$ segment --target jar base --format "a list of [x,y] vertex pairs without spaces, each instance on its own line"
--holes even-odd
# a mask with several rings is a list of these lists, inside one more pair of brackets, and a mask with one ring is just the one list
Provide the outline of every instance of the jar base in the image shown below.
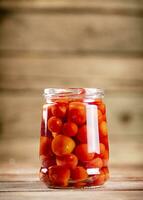
[[107,181],[97,182],[99,180],[93,181],[90,180],[92,179],[88,179],[83,181],[77,182],[70,181],[66,184],[68,185],[62,186],[64,185],[56,185],[56,184],[54,185],[52,184],[48,181],[43,181],[48,188],[53,189],[94,189],[102,187],[106,182]]
[[100,187],[106,183],[109,178],[109,171],[105,170],[108,172],[103,171],[99,174],[89,175],[89,177],[83,180],[75,180],[71,179],[67,180],[66,178],[64,179],[59,177],[59,179],[50,179],[50,178],[47,172],[48,172],[48,169],[46,168],[44,168],[44,171],[42,171],[40,170],[39,176],[41,181],[49,188],[54,189],[70,189],[81,188],[85,189],[90,188],[92,189]]
[[92,189],[96,189],[101,187],[106,183],[104,183],[100,185],[86,185],[82,186],[84,185],[74,186],[64,186],[66,187],[62,186],[55,186],[46,184],[47,188],[52,189],[65,189],[69,190],[72,189],[70,190],[74,189],[78,189],[76,190],[81,189],[88,189],[86,190]]
[[70,190],[74,189],[78,189],[76,190],[81,189],[88,189],[86,190],[91,189],[96,189],[101,187],[104,185],[101,185],[97,186],[83,186],[79,187],[69,186],[64,187],[56,186],[46,186],[50,189],[62,189],[66,190],[65,189],[69,190],[72,189]]

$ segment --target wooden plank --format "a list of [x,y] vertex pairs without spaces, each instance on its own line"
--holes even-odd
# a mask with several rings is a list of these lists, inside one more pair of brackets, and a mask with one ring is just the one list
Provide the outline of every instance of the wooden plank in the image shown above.
[[116,92],[119,91],[123,91],[127,92],[129,91],[142,93],[143,89],[143,58],[129,58],[111,57],[93,56],[85,57],[79,56],[57,57],[30,57],[25,57],[0,57],[0,72],[1,82],[0,87],[1,91],[11,90],[19,92],[30,91],[30,95],[33,92],[38,94],[42,92],[42,88],[49,87],[56,87],[54,86],[63,87],[99,87],[103,88],[108,91],[112,91]]
[[[0,182],[0,192],[22,192],[26,191],[31,192],[44,192],[44,191],[54,192],[57,190],[47,189],[47,188],[44,184],[38,181],[37,182],[33,181],[28,181],[23,182],[21,181],[13,182],[10,181],[6,182]],[[97,189],[95,190],[100,191],[139,191],[143,190],[143,181],[140,181],[140,179],[137,181],[119,181],[121,180],[115,181],[117,182],[111,180],[104,186]],[[91,190],[96,191],[93,189],[88,188],[86,189],[87,191]],[[32,188],[31,186],[32,184]],[[71,191],[73,191],[72,189]]]
[[41,0],[37,0],[35,1],[31,0],[25,1],[27,0],[1,0],[0,3],[0,8],[7,9],[22,10],[35,9],[42,10],[40,9],[47,10],[51,10],[55,9],[57,12],[58,8],[59,10],[66,9],[78,10],[82,10],[84,9],[89,10],[90,8],[90,11],[97,9],[97,11],[102,11],[103,8],[104,12],[107,10],[111,12],[113,10],[119,10],[123,11],[123,10],[127,11],[138,10],[138,11],[143,9],[143,5],[142,1],[136,0],[125,0],[127,1],[121,0],[115,0],[117,1],[110,0],[106,0],[103,5],[103,3],[101,1],[97,0],[91,1],[93,0],[76,0],[76,2],[71,0],[47,0],[49,1]]
[[143,51],[143,42],[142,38],[143,32],[143,18],[141,17],[119,16],[115,14],[107,15],[102,15],[94,13],[85,13],[84,15],[69,13],[51,14],[53,13],[28,13],[9,12],[1,14],[0,43],[0,52],[11,52],[15,51],[16,54],[22,52],[32,52],[30,51],[40,52],[42,51],[48,54],[64,54],[73,53],[89,54],[102,53],[106,54],[109,53],[121,55],[123,54],[142,55]]
[[[89,191],[85,190],[80,190],[82,191],[76,190],[74,191],[56,190],[53,192],[11,192],[2,192],[0,198],[2,200],[24,200],[27,198],[29,198],[31,200],[39,200],[37,199],[43,200],[46,198],[54,200],[58,199],[57,198],[57,196],[59,200],[63,200],[65,198],[68,200],[73,200],[71,199],[79,200],[81,199],[86,200],[101,200],[102,198],[106,198],[106,200],[110,200],[114,199],[119,200],[123,199],[126,200],[142,200],[143,192],[141,191],[103,191],[98,191],[98,189]],[[93,193],[94,191],[94,195]]]
[[[30,199],[43,199],[47,198],[54,199],[58,196],[59,199],[64,199],[62,198],[70,199],[71,195],[73,199],[89,199],[87,198],[93,199],[106,198],[108,200],[116,198],[117,199],[142,199],[143,183],[142,170],[142,166],[133,165],[135,166],[128,165],[128,166],[124,165],[125,170],[123,170],[123,164],[115,167],[111,167],[111,177],[108,182],[104,185],[98,188],[94,188],[78,189],[75,190],[71,189],[67,190],[61,189],[63,190],[51,189],[47,188],[45,185],[38,180],[38,176],[37,174],[38,168],[21,168],[13,166],[5,163],[5,165],[1,166],[2,171],[0,174],[0,199],[4,200],[19,199],[24,199],[27,197]],[[26,166],[27,163],[21,163],[21,166]],[[29,174],[30,171],[33,174]],[[95,192],[93,197],[93,192]],[[31,165],[28,166],[31,167]],[[7,165],[7,170],[6,168]]]

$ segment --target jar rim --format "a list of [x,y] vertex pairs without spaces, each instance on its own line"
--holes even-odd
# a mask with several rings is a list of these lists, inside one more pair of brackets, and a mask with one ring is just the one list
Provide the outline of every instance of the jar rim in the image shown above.
[[69,97],[76,98],[78,97],[83,98],[103,98],[104,96],[104,90],[99,88],[45,88],[44,91],[44,96],[46,99],[55,98],[65,98]]

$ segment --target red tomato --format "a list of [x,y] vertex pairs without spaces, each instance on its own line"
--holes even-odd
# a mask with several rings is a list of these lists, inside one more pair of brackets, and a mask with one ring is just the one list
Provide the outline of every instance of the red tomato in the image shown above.
[[62,135],[61,136],[60,134],[56,136],[52,141],[52,150],[55,155],[60,156],[61,156],[71,153],[75,147],[75,143],[73,139],[69,137]]
[[69,104],[69,113],[68,117],[69,115],[69,120],[77,124],[77,125],[81,125],[85,123],[86,119],[86,112],[85,105],[83,103],[79,102],[73,102]]
[[101,158],[97,157],[98,158],[94,158],[94,159],[87,162],[86,161],[85,167],[88,168],[102,168],[103,167],[103,163]]
[[54,116],[52,117],[48,120],[48,129],[52,132],[60,133],[59,132],[61,131],[62,127],[62,121],[58,118]]
[[88,153],[88,151],[87,144],[81,144],[77,146],[75,150],[75,154],[76,154],[79,160],[83,162],[88,161],[93,159],[95,154],[93,153]]
[[105,174],[101,169],[100,174],[94,176],[93,179],[96,179],[94,181],[94,185],[98,185],[96,186],[104,184],[105,180]]
[[56,161],[57,165],[62,166],[64,166],[71,169],[75,168],[77,165],[78,161],[77,157],[73,154],[69,154],[65,155],[61,157],[57,157]]
[[88,175],[85,168],[81,166],[78,166],[72,170],[71,171],[71,177],[73,180],[80,181],[84,180],[88,178]]
[[51,139],[45,136],[41,136],[40,139],[40,155],[52,155],[53,154],[51,148]]
[[50,167],[49,168],[49,172],[48,170],[49,174],[49,180],[51,185],[55,186],[59,186],[64,187],[68,185],[68,183],[70,176],[70,170],[65,167],[61,166],[55,166],[57,165]]
[[67,107],[64,103],[58,103],[56,104],[51,106],[51,111],[53,115],[59,118],[62,118],[66,115]]
[[78,127],[75,123],[71,122],[68,122],[64,124],[63,127],[62,132],[63,130],[63,134],[72,137],[70,136],[75,136],[76,135],[78,131]]

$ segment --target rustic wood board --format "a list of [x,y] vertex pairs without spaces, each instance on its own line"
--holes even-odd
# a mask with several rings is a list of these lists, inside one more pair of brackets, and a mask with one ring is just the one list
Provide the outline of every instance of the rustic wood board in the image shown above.
[[104,198],[106,198],[106,200],[114,200],[112,199],[121,200],[142,200],[143,192],[141,191],[99,191],[95,190],[87,191],[64,191],[65,190],[60,191],[56,191],[54,190],[53,192],[49,191],[45,192],[24,192],[2,192],[0,195],[0,199],[3,200],[24,200],[27,198],[31,200],[46,200],[44,199],[56,200],[57,198],[60,200],[62,200],[66,198],[68,200],[74,200],[72,199],[78,200],[82,200],[80,199],[87,200],[100,200]]
[[25,13],[5,11],[7,12],[0,14],[1,21],[0,26],[0,49],[1,53],[15,52],[15,54],[22,53],[26,51],[31,52],[36,52],[40,53],[41,51],[50,54],[93,54],[97,53],[104,54],[116,54],[121,55],[126,54],[141,55],[142,57],[143,49],[143,42],[142,38],[143,32],[143,18],[139,16],[140,17],[132,16],[132,17],[124,15],[120,16],[117,14],[110,14],[86,13],[84,15],[80,14],[72,13],[51,13],[46,12],[36,13]]
[[[93,10],[97,10],[101,12],[104,11],[112,12],[113,10],[125,12],[129,13],[132,11],[142,11],[143,7],[143,2],[139,0],[115,0],[117,1],[111,0],[106,0],[104,3],[104,4],[99,0],[78,0],[74,1],[70,0],[30,0],[1,0],[0,3],[0,8],[13,10],[26,10],[31,9],[36,10],[34,9],[43,10],[51,10],[55,9],[57,12],[57,9],[61,10],[64,9],[69,11],[68,9],[72,10],[76,10],[81,11],[86,9],[91,11]],[[133,14],[137,14],[136,12]]]
[[[51,189],[47,189],[47,188],[44,184],[39,181],[23,181],[25,182],[19,181],[6,181],[4,182],[0,182],[0,192],[22,192],[27,191],[32,192],[37,191],[42,192],[46,192],[47,190],[52,192],[56,190]],[[94,190],[101,191],[139,191],[143,190],[143,180],[131,180],[133,181],[127,180],[121,180],[119,179],[115,181],[110,180],[106,185],[100,188]],[[88,189],[87,187],[87,191],[91,190],[90,188]],[[32,184],[32,188],[31,186]]]
[[55,57],[38,55],[20,56],[9,57],[5,55],[5,56],[0,57],[0,76],[1,80],[0,89],[6,92],[12,90],[12,92],[23,90],[20,92],[30,92],[30,94],[37,91],[38,95],[42,93],[43,88],[48,87],[56,87],[54,86],[63,87],[101,87],[110,92],[119,92],[125,91],[125,93],[129,91],[143,93],[143,58],[120,57],[116,56],[115,57],[109,56],[65,56]]
[[49,189],[42,183],[38,181],[38,173],[34,173],[39,170],[36,168],[29,168],[29,170],[33,174],[27,174],[28,170],[28,167],[24,170],[18,173],[15,172],[19,170],[9,166],[8,170],[4,167],[8,165],[6,163],[0,166],[2,170],[0,173],[0,199],[5,200],[9,200],[18,199],[22,200],[26,198],[33,199],[42,199],[49,198],[54,200],[58,197],[60,199],[66,198],[67,199],[86,199],[88,200],[105,198],[107,199],[122,199],[141,200],[143,193],[143,166],[128,166],[124,165],[124,170],[122,170],[122,166],[111,167],[111,177],[109,181],[103,186],[95,189],[91,188],[73,190],[73,189],[64,190],[54,189]]

